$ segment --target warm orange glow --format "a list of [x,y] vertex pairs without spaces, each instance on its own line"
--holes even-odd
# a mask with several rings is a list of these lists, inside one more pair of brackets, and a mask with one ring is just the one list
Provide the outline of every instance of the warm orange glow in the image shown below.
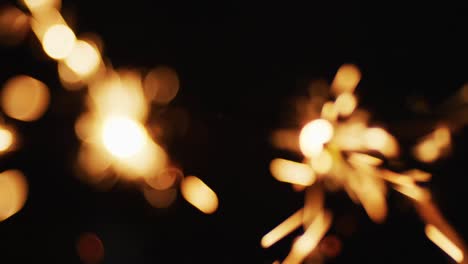
[[329,151],[325,149],[318,155],[318,156],[311,159],[310,164],[312,168],[316,173],[321,174],[325,174],[329,172],[332,168],[333,164],[333,159]]
[[434,142],[439,148],[443,148],[448,146],[449,144],[450,146],[451,138],[450,131],[447,126],[443,126],[439,127],[433,132]]
[[378,166],[384,162],[380,159],[366,154],[360,153],[351,153],[349,156],[348,160],[352,163],[365,164],[373,166]]
[[16,7],[4,6],[6,7],[0,7],[0,44],[5,44],[12,45],[17,44],[23,40],[28,32],[30,27],[29,21],[29,17]]
[[429,173],[416,169],[410,169],[412,170],[405,171],[403,174],[407,175],[412,178],[416,181],[421,182],[429,182],[432,177],[433,176]]
[[10,149],[14,142],[14,135],[9,129],[2,127],[0,127],[0,153],[8,150],[9,149]]
[[61,83],[64,87],[65,89],[70,90],[77,90],[83,87],[84,85],[82,77],[81,77],[71,69],[68,66],[65,62],[61,61],[59,61],[57,65],[58,74],[60,78]]
[[69,27],[64,24],[56,24],[49,27],[45,32],[42,38],[42,42],[43,48],[47,55],[54,59],[63,59],[67,57],[72,51],[74,47],[76,40],[75,34],[73,32]]
[[28,76],[20,75],[8,80],[3,89],[1,96],[1,102],[5,113],[11,117],[23,121],[33,121],[41,117],[46,110],[49,103],[49,92],[47,86],[41,82]]
[[301,209],[289,217],[276,227],[268,233],[262,237],[261,241],[261,245],[263,248],[267,248],[271,246],[299,227],[301,226],[303,218],[303,210]]
[[161,173],[151,177],[146,177],[145,180],[148,185],[157,190],[165,190],[172,187],[177,181],[182,179],[183,177],[183,173],[180,169],[176,168],[168,168],[164,170]]
[[10,217],[18,212],[24,205],[26,201],[28,192],[28,188],[26,179],[20,171],[16,170],[8,170],[0,173],[0,222]]
[[440,155],[440,150],[436,143],[433,139],[429,138],[422,142],[417,145],[414,150],[414,153],[417,159],[423,162],[429,163],[435,161]]
[[285,129],[281,130],[275,131],[272,137],[273,145],[275,145],[277,148],[284,149],[292,151],[300,151],[299,147],[299,143],[297,139],[299,135],[299,133],[295,130],[289,130]]
[[295,241],[289,254],[283,262],[285,264],[300,263],[314,250],[329,228],[331,224],[331,214],[327,212],[323,212],[318,215],[304,233]]
[[141,151],[146,143],[147,137],[145,129],[138,123],[130,119],[123,117],[111,117],[104,121],[102,132],[102,141],[107,151],[118,158],[127,158],[132,156]]
[[172,69],[167,67],[158,67],[149,72],[146,76],[144,80],[144,88],[145,94],[148,99],[158,103],[165,104],[169,102],[176,96],[179,89],[179,79],[176,72]]
[[368,128],[364,134],[364,139],[366,147],[370,149],[378,151],[385,155],[389,157],[393,157],[398,155],[398,145],[395,139],[387,132],[381,128]]
[[168,207],[176,200],[177,196],[177,189],[173,188],[171,188],[163,190],[158,190],[150,188],[144,188],[143,191],[144,196],[148,203],[152,206],[156,208],[166,208]]
[[337,119],[338,115],[339,114],[334,102],[329,101],[329,102],[324,103],[324,104],[322,107],[321,114],[321,118],[331,121],[335,121]]
[[380,223],[384,221],[386,217],[387,213],[387,206],[385,198],[385,194],[376,186],[369,182],[365,182],[359,189],[355,190],[357,195],[370,219],[376,223]]
[[83,233],[79,238],[77,244],[77,253],[81,260],[85,264],[97,264],[101,263],[104,257],[104,247],[102,242],[100,238],[96,234],[92,233]]
[[43,9],[52,8],[56,8],[57,10],[60,6],[61,2],[61,0],[23,0],[24,4],[32,11],[37,11]]
[[312,157],[318,155],[322,150],[324,144],[331,140],[334,131],[333,126],[330,122],[324,119],[317,119],[306,124],[302,129],[300,133],[299,140],[299,145],[301,150],[304,155],[308,157]]
[[100,56],[98,50],[93,46],[87,42],[82,40],[76,41],[70,54],[65,58],[65,62],[68,67],[77,74],[82,77],[86,77],[94,73],[97,69],[99,65],[100,61]]
[[78,163],[82,169],[86,172],[88,177],[85,179],[89,182],[93,183],[97,183],[101,181],[105,175],[106,170],[111,166],[112,162],[111,158],[103,150],[90,146],[82,146],[79,152],[78,157]]
[[204,183],[198,178],[194,176],[188,176],[182,181],[181,186],[181,192],[184,198],[190,203],[198,209],[204,213],[209,214],[213,213],[217,210],[218,206],[218,199],[216,194]]
[[355,90],[361,78],[361,73],[358,68],[354,65],[350,64],[344,64],[339,68],[331,85],[333,93],[336,95],[346,92],[351,93]]
[[428,224],[425,228],[425,232],[428,238],[458,263],[460,263],[463,261],[464,257],[463,251],[458,247],[447,237],[437,228],[435,226]]
[[343,116],[347,116],[351,115],[356,108],[357,106],[357,99],[352,93],[346,92],[340,94],[337,98],[335,102],[335,108],[339,114],[339,115]]
[[430,200],[431,196],[429,192],[416,185],[402,185],[398,186],[395,186],[394,189],[399,192],[417,201],[422,202]]
[[273,176],[279,181],[295,184],[307,186],[311,185],[316,181],[316,176],[314,172],[311,167],[305,164],[291,161],[284,159],[274,159],[270,164],[270,170]]

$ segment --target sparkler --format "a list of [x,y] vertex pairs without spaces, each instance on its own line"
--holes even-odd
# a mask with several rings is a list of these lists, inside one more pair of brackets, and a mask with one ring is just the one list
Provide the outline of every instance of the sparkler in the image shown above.
[[[95,38],[77,35],[70,27],[60,13],[61,0],[24,0],[20,3],[30,11],[29,16],[13,6],[0,13],[0,36],[13,40],[15,43],[25,37],[23,33],[30,27],[42,46],[46,55],[57,62],[58,72],[62,85],[69,90],[75,90],[87,87],[87,111],[77,119],[75,131],[82,144],[78,156],[78,164],[85,173],[82,179],[91,184],[101,186],[115,183],[115,174],[118,178],[137,183],[150,204],[156,207],[167,207],[174,201],[177,193],[177,186],[181,184],[183,197],[196,208],[205,213],[213,213],[218,207],[218,197],[208,186],[195,176],[185,178],[181,170],[171,165],[170,159],[161,142],[158,142],[147,128],[148,117],[153,103],[166,106],[176,95],[179,88],[179,81],[176,72],[166,67],[157,67],[144,76],[141,72],[134,70],[114,70],[103,56],[99,43]],[[8,116],[21,121],[33,121],[39,119],[44,113],[49,103],[49,94],[47,86],[40,81],[28,76],[18,76],[9,80],[4,86],[1,98],[1,104],[4,111]],[[7,127],[0,126],[0,153],[11,149],[14,143],[14,134]],[[0,221],[19,210],[16,205],[10,209],[2,204],[0,208]]]
[[[431,240],[458,263],[467,263],[464,257],[466,250],[464,243],[435,207],[428,189],[420,186],[419,183],[430,181],[431,174],[415,169],[402,172],[395,172],[386,168],[387,162],[398,158],[399,146],[396,138],[383,128],[369,125],[369,114],[357,108],[357,100],[354,91],[362,75],[357,67],[348,63],[340,67],[330,87],[334,100],[329,100],[325,97],[315,95],[306,105],[308,121],[299,132],[292,130],[281,130],[275,133],[273,139],[276,146],[288,150],[302,153],[305,159],[299,162],[282,159],[274,159],[270,165],[271,174],[279,181],[291,183],[296,190],[305,190],[305,206],[261,238],[261,246],[268,248],[285,236],[302,226],[306,231],[293,243],[290,253],[282,263],[301,263],[315,249],[330,227],[331,213],[324,209],[324,191],[329,190],[343,189],[354,202],[361,204],[372,221],[379,223],[385,220],[387,213],[386,195],[388,191],[388,186],[410,198],[414,203],[419,214],[426,223],[426,234]],[[417,144],[413,151],[417,159],[423,162],[432,162],[448,151],[451,143],[450,131],[447,126],[439,126]]]

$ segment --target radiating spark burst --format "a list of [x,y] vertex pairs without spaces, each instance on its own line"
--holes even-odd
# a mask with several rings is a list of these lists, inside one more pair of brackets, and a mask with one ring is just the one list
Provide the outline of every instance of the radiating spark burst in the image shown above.
[[[296,190],[305,190],[305,206],[292,215],[262,238],[261,245],[266,249],[301,226],[306,230],[293,244],[290,252],[283,263],[301,263],[313,252],[330,227],[331,213],[326,211],[324,205],[324,190],[342,188],[354,202],[361,204],[372,221],[379,223],[385,220],[387,213],[386,195],[388,186],[412,199],[421,217],[428,225],[426,232],[429,238],[457,262],[464,263],[465,246],[463,242],[438,211],[431,199],[430,191],[417,184],[430,180],[430,174],[414,169],[403,172],[395,172],[385,168],[386,162],[397,158],[399,154],[399,146],[396,138],[382,127],[370,126],[368,122],[369,116],[367,112],[357,109],[357,98],[353,93],[361,78],[361,73],[356,66],[348,64],[339,68],[330,89],[335,99],[327,101],[319,96],[313,97],[304,109],[314,109],[306,114],[314,119],[308,121],[299,132],[294,130],[283,130],[275,132],[273,142],[278,147],[293,151],[300,151],[304,157],[303,163],[282,159],[274,159],[270,165],[271,174],[279,181],[291,183]],[[446,126],[439,126],[415,147],[414,153],[418,159],[424,162],[435,161],[450,145],[450,132]]]
[[[132,70],[114,70],[102,57],[101,50],[93,40],[77,35],[62,16],[59,10],[61,4],[61,0],[24,0],[20,3],[25,5],[32,14],[27,20],[32,30],[40,42],[46,55],[57,61],[60,80],[66,89],[74,90],[88,86],[87,111],[78,118],[75,128],[76,133],[83,143],[78,156],[78,165],[86,172],[84,179],[90,183],[106,188],[111,186],[117,181],[116,177],[140,184],[145,197],[152,206],[159,207],[167,207],[174,201],[177,193],[177,185],[181,182],[183,198],[205,213],[212,213],[218,208],[218,199],[215,193],[199,179],[193,176],[184,179],[183,172],[170,164],[170,160],[161,143],[157,141],[146,127],[152,102],[162,105],[168,104],[176,96],[179,89],[179,80],[175,71],[167,67],[159,67],[152,70],[143,78],[139,72]],[[24,121],[36,120],[45,110],[44,102],[48,103],[48,93],[42,93],[44,85],[37,81],[33,85],[7,85],[2,96],[2,105],[6,113],[12,117]],[[0,130],[0,152],[8,149],[12,143],[8,131]],[[27,90],[33,88],[38,91],[36,97],[41,97],[32,103],[21,99]],[[23,81],[33,82],[32,78],[23,77]]]

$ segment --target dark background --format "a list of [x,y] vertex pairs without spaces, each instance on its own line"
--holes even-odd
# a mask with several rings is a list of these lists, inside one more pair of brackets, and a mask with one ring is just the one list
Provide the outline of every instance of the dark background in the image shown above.
[[[18,168],[24,171],[30,185],[29,200],[19,213],[0,224],[0,263],[80,263],[75,247],[79,234],[92,231],[102,239],[106,253],[103,263],[269,263],[286,256],[293,238],[289,236],[268,250],[262,249],[259,242],[261,237],[302,205],[302,194],[294,192],[289,185],[276,182],[267,171],[271,158],[287,155],[272,146],[268,138],[275,129],[292,125],[294,117],[293,104],[296,96],[306,95],[309,82],[320,77],[330,82],[341,63],[355,63],[362,70],[363,78],[357,91],[362,107],[371,110],[376,121],[400,128],[402,123],[412,133],[399,132],[407,145],[415,140],[414,135],[423,134],[423,125],[437,119],[437,113],[415,113],[411,108],[414,98],[425,98],[431,107],[441,103],[468,81],[468,66],[466,9],[456,5],[410,6],[386,2],[370,6],[358,3],[342,3],[323,1],[306,5],[296,5],[288,2],[257,4],[235,1],[204,2],[134,0],[130,1],[64,1],[63,8],[76,33],[95,32],[104,40],[104,55],[110,58],[115,68],[130,67],[149,68],[160,65],[169,65],[179,73],[181,88],[177,97],[160,117],[176,128],[181,121],[171,115],[173,109],[182,109],[189,114],[188,130],[167,142],[171,157],[184,168],[185,173],[197,175],[216,191],[220,199],[220,207],[214,215],[203,215],[180,197],[170,209],[151,209],[138,190],[121,185],[108,192],[98,191],[76,179],[73,164],[79,144],[73,130],[74,121],[83,109],[81,93],[68,92],[59,86],[55,62],[45,59],[32,35],[20,46],[0,48],[0,83],[17,74],[27,74],[45,82],[52,91],[51,106],[38,122],[28,123],[6,119],[8,123],[14,125],[22,139],[21,149],[0,158],[0,169]],[[329,204],[337,213],[336,220],[356,227],[352,236],[347,237],[332,229],[344,241],[342,254],[328,263],[450,263],[450,259],[424,236],[423,225],[408,202],[399,194],[390,193],[390,216],[384,224],[377,225],[368,220],[362,208],[355,206],[342,194],[330,195]],[[468,134],[463,129],[454,135],[454,150],[449,158],[430,166],[421,166],[405,156],[404,162],[434,172],[432,187],[435,199],[451,222],[464,238],[468,237],[466,210],[466,161]]]

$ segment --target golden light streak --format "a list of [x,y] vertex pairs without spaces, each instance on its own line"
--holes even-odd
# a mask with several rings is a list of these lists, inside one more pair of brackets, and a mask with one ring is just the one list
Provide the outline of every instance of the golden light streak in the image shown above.
[[63,59],[67,57],[73,50],[76,40],[75,34],[67,25],[63,24],[56,24],[49,27],[45,32],[42,38],[42,42],[43,48],[47,55],[54,59]]
[[449,239],[438,229],[434,226],[429,224],[425,226],[425,232],[428,238],[435,244],[445,252],[452,258],[457,262],[460,263],[464,260],[464,255],[461,249],[459,248]]
[[306,157],[312,157],[317,155],[321,152],[323,148],[323,144],[327,143],[332,138],[334,131],[333,125],[328,121],[324,119],[317,119],[310,122],[303,127],[300,133],[299,138],[299,145],[302,152]]
[[138,123],[130,119],[123,117],[111,117],[104,121],[102,133],[102,141],[107,150],[113,155],[119,158],[127,158],[134,155],[143,149],[147,137],[145,129]]
[[302,225],[303,219],[303,209],[300,209],[292,215],[286,219],[272,230],[262,237],[261,242],[261,246],[264,248],[268,248]]
[[367,148],[378,151],[385,155],[389,157],[395,157],[398,153],[398,145],[395,139],[387,132],[383,129],[374,127],[375,128],[369,128],[365,131],[364,135],[364,141]]
[[100,56],[98,50],[93,46],[87,42],[82,40],[77,40],[70,53],[64,60],[67,66],[78,75],[82,78],[90,75],[97,71],[100,61]]
[[431,180],[432,176],[431,174],[417,169],[413,169],[403,172],[404,175],[407,175],[412,178],[416,181],[421,182],[427,182]]
[[449,146],[451,141],[451,137],[449,128],[445,126],[440,126],[433,132],[434,142],[439,148],[443,148]]
[[376,223],[380,223],[384,221],[386,217],[388,209],[387,208],[386,199],[384,191],[380,189],[378,183],[371,180],[372,175],[364,175],[361,179],[360,186],[353,188],[355,192],[363,206],[370,219]]
[[12,146],[14,142],[14,134],[9,129],[0,126],[0,153],[9,150]]
[[291,264],[300,263],[315,249],[318,244],[330,227],[332,218],[330,212],[323,212],[318,215],[311,224],[301,236],[295,241],[289,254],[282,263],[284,264]]
[[316,217],[317,215],[323,211],[325,198],[323,190],[320,186],[315,186],[315,185],[308,188],[305,195],[303,221],[303,226],[306,230],[312,222]]
[[316,176],[314,172],[311,167],[305,164],[291,161],[284,159],[274,159],[270,164],[270,170],[273,176],[279,181],[306,186],[308,186],[314,183],[316,179]]
[[429,201],[431,198],[430,192],[427,191],[416,185],[402,185],[398,186],[395,186],[394,189],[399,192],[417,201],[421,202],[425,201]]
[[314,171],[318,174],[325,174],[329,172],[332,168],[333,164],[333,159],[330,153],[326,148],[322,152],[315,157],[311,158],[310,165]]
[[187,201],[205,214],[209,214],[213,213],[217,210],[218,206],[218,198],[214,191],[213,191],[202,181],[198,178],[194,176],[188,176],[182,181],[181,186],[181,192],[183,196]]
[[335,108],[339,115],[345,117],[351,115],[356,108],[357,106],[357,100],[355,96],[352,93],[348,92],[344,92],[339,95],[336,99],[335,104]]
[[350,161],[352,163],[365,164],[373,166],[378,166],[382,164],[383,162],[381,159],[374,157],[373,156],[361,153],[351,153],[349,156],[348,161]]
[[28,76],[23,75],[19,75],[8,80],[2,91],[1,98],[1,103],[4,111],[8,116],[23,121],[33,121],[41,117],[46,110],[49,103],[49,92],[47,86],[41,82]]
[[334,102],[328,101],[330,102],[326,102],[322,107],[321,114],[321,118],[331,121],[335,121],[337,118],[339,114]]
[[8,170],[0,173],[0,221],[5,220],[18,212],[24,205],[26,201],[28,193],[28,185],[25,177],[20,171],[16,170]]
[[361,78],[361,73],[358,68],[354,65],[350,64],[343,64],[338,70],[333,81],[331,86],[332,88],[332,92],[336,95],[338,95],[345,92],[352,93],[357,86]]
[[47,9],[51,9],[53,8],[58,10],[61,4],[61,0],[22,0],[25,5],[33,12],[42,11],[40,10]]

